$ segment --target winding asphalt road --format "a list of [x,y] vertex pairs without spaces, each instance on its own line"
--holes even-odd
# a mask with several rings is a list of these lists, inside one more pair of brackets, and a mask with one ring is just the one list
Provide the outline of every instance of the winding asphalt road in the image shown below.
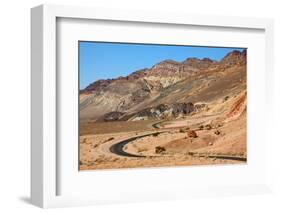
[[132,154],[127,152],[123,150],[124,146],[129,143],[137,139],[138,139],[149,136],[156,134],[160,134],[166,131],[161,131],[163,132],[156,132],[143,135],[132,137],[124,140],[120,142],[113,145],[109,148],[110,152],[111,152],[118,155],[126,157],[145,157],[147,156]]
[[[147,156],[132,154],[125,151],[123,149],[125,145],[137,139],[138,139],[149,136],[154,135],[155,133],[159,133],[160,134],[164,132],[155,132],[153,133],[151,133],[139,136],[129,138],[122,141],[113,145],[109,148],[112,153],[122,156],[127,157],[147,157]],[[247,158],[245,157],[233,156],[213,155],[208,155],[192,153],[193,156],[204,157],[222,159],[229,160],[233,160],[245,162],[247,161]]]
[[[132,137],[121,141],[113,145],[109,148],[110,152],[111,152],[118,155],[126,157],[148,157],[142,155],[132,154],[127,152],[123,149],[125,145],[137,139],[138,139],[156,134],[160,134],[168,131],[163,131],[161,132],[155,132],[143,135]],[[212,155],[206,155],[202,154],[192,153],[193,156],[203,157],[214,158],[229,160],[233,160],[245,162],[247,161],[247,158],[243,157],[233,156]],[[159,129],[158,123],[159,124],[163,122],[164,121],[160,122],[159,122],[152,125],[155,129]]]

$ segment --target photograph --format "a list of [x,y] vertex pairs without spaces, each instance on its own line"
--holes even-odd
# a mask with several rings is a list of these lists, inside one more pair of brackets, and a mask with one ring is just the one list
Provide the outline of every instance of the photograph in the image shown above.
[[129,43],[93,41],[78,41],[78,109],[79,119],[78,123],[79,139],[79,170],[117,169],[163,167],[239,164],[247,164],[247,48],[242,47],[206,46],[163,44]]

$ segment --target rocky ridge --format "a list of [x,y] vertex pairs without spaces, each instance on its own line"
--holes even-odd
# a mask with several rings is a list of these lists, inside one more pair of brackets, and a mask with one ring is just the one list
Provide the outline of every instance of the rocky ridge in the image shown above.
[[[86,96],[80,103],[80,118],[85,120],[100,121],[130,120],[147,119],[154,118],[158,119],[169,116],[177,117],[189,115],[194,110],[194,106],[199,102],[207,105],[212,102],[226,96],[231,89],[231,93],[238,93],[246,89],[246,51],[241,52],[236,50],[229,53],[220,61],[216,61],[206,58],[201,59],[193,58],[188,58],[182,62],[178,62],[171,60],[165,60],[148,69],[144,69],[136,71],[127,76],[114,79],[100,80],[94,82],[81,91],[80,94]],[[232,79],[238,79],[242,83],[238,85]]]

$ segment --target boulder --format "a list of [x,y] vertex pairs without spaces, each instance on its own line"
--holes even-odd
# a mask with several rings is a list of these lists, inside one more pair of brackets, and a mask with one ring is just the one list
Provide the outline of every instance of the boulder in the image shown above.
[[161,146],[157,146],[156,148],[155,146],[155,152],[156,154],[160,154],[166,151],[166,149],[165,148]]
[[197,138],[198,137],[197,133],[193,130],[188,130],[187,134],[189,136],[187,137],[193,138]]

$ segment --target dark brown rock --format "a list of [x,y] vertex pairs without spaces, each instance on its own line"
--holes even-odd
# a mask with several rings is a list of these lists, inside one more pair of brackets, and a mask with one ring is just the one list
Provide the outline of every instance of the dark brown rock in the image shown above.
[[218,130],[217,129],[214,133],[214,134],[219,135],[222,133]]
[[165,148],[161,146],[157,146],[156,148],[155,146],[155,152],[156,154],[160,154],[166,151],[166,149]]
[[189,136],[187,137],[193,138],[197,138],[198,137],[197,133],[193,130],[188,130],[187,134]]

